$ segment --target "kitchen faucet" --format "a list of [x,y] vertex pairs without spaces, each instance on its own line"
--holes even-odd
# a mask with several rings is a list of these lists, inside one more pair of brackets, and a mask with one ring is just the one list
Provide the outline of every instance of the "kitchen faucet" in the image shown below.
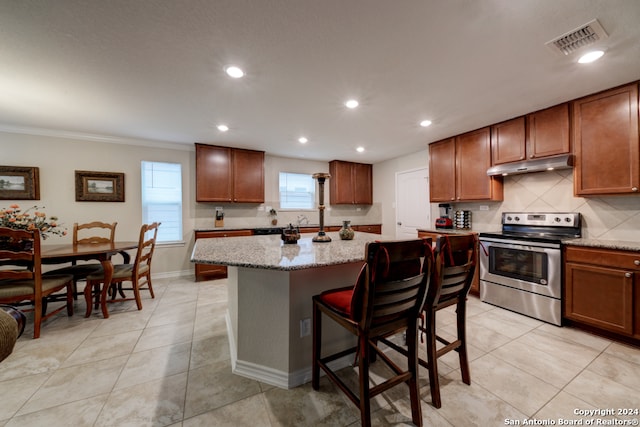
[[298,226],[303,225],[308,225],[309,221],[307,217],[304,215],[298,215],[297,218],[297,222]]

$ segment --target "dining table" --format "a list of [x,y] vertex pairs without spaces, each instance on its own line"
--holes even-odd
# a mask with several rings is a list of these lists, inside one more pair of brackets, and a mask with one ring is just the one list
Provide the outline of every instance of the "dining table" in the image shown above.
[[97,260],[101,262],[103,268],[105,283],[110,283],[112,278],[114,269],[112,259],[113,256],[119,254],[123,256],[123,262],[126,264],[130,262],[130,254],[126,251],[137,249],[139,241],[117,241],[110,243],[97,243],[75,244],[71,243],[65,244],[41,245],[41,264],[61,264],[74,261]]

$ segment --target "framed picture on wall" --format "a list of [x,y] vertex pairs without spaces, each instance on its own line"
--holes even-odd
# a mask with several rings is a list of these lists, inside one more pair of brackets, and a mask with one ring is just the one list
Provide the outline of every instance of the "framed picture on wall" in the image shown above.
[[75,171],[75,185],[76,201],[122,202],[125,202],[124,173],[103,172],[83,171]]
[[40,200],[39,187],[39,167],[34,167],[0,166],[0,200]]

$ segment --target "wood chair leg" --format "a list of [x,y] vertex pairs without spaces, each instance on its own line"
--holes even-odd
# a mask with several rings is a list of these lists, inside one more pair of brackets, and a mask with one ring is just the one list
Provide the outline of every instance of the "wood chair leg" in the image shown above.
[[466,341],[466,324],[465,320],[466,314],[466,305],[465,301],[459,301],[457,308],[457,337],[460,342],[460,346],[457,350],[459,354],[460,370],[461,368],[462,379],[465,384],[470,385],[470,374],[467,350]]
[[422,418],[419,387],[418,380],[418,371],[419,369],[418,360],[417,327],[415,328],[411,328],[406,331],[406,336],[408,355],[407,361],[408,365],[408,370],[411,374],[411,378],[409,382],[411,407],[412,413],[412,422],[418,427],[422,427]]
[[369,379],[369,367],[371,348],[367,339],[368,338],[360,335],[359,340],[360,357],[359,366],[359,387],[360,389],[359,400],[361,416],[361,426],[367,427],[371,427],[371,409]]
[[441,408],[441,403],[438,374],[437,357],[435,322],[435,309],[431,309],[427,312],[425,312],[426,318],[426,322],[428,329],[426,336],[426,341],[427,359],[429,376],[430,390],[433,405],[437,408]]
[[67,285],[66,305],[67,313],[68,317],[71,317],[73,314],[73,302],[76,297],[75,296],[75,289],[73,285],[76,282],[72,282],[74,283]]
[[314,301],[313,306],[312,343],[312,388],[315,390],[319,390],[319,378],[320,370],[318,362],[321,356],[321,347],[322,329],[321,318],[322,314]]

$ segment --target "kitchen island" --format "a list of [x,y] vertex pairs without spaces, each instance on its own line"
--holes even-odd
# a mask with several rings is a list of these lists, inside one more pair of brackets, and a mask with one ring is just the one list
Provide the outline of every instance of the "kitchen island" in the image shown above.
[[[311,329],[312,306],[311,297],[325,290],[353,285],[364,262],[365,246],[367,242],[392,239],[391,237],[358,232],[353,240],[347,241],[340,240],[337,232],[330,232],[331,242],[312,242],[313,234],[302,235],[297,244],[284,244],[278,235],[234,237],[222,239],[197,239],[191,258],[194,263],[227,265],[228,269],[228,300],[227,321],[233,373],[283,388],[292,388],[311,380],[311,352],[312,348]],[[330,351],[346,347],[355,343],[354,337],[328,321],[323,327],[323,347]],[[346,359],[336,362],[345,366],[352,360]]]

